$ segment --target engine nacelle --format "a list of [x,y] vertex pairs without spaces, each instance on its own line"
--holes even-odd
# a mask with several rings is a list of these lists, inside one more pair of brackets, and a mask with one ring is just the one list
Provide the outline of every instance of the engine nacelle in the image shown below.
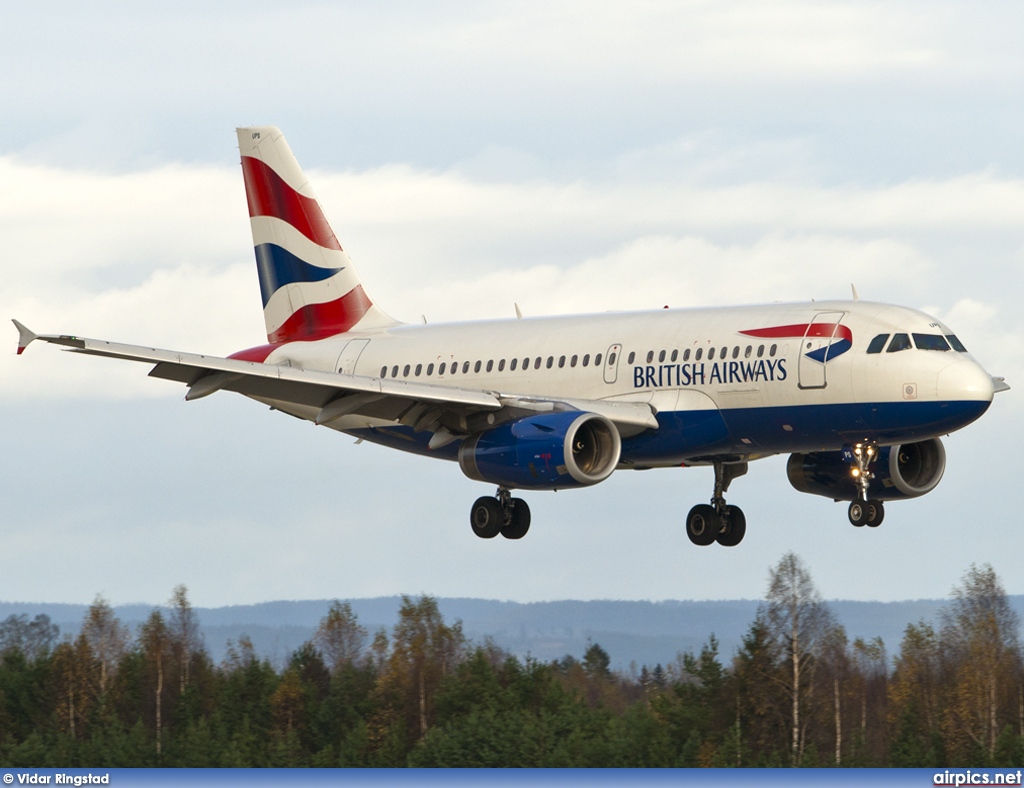
[[[935,438],[923,441],[881,448],[871,469],[875,478],[871,480],[868,492],[869,499],[888,500],[917,497],[931,491],[941,480],[945,466],[945,452],[940,439]],[[787,466],[787,475],[792,486],[801,492],[829,497],[837,501],[852,501],[858,498],[858,490],[851,471],[855,466],[852,451],[844,451],[791,454]]]
[[458,452],[459,465],[466,476],[472,479],[517,489],[561,489],[595,484],[604,480],[616,469],[621,452],[621,439],[615,425],[604,416],[580,411],[571,411],[530,416],[469,437],[463,443]]

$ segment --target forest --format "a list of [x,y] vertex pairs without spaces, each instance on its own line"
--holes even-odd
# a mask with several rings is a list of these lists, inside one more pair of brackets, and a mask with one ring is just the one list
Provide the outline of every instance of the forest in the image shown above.
[[804,561],[790,552],[770,569],[764,598],[735,655],[723,656],[712,633],[698,653],[681,653],[674,662],[612,671],[610,655],[596,642],[581,654],[546,663],[505,653],[492,642],[469,643],[459,621],[445,622],[433,597],[404,598],[393,628],[369,633],[346,602],[335,601],[310,639],[277,668],[259,656],[245,636],[230,644],[219,665],[208,656],[185,586],[176,587],[166,607],[156,608],[134,633],[121,623],[101,596],[89,607],[77,638],[63,637],[46,616],[10,616],[0,624],[0,765],[11,767],[658,767],[1024,767],[1024,672],[1017,619],[999,578],[990,565],[971,566],[955,586],[937,622],[910,623],[892,654],[880,638],[850,640],[817,590]]

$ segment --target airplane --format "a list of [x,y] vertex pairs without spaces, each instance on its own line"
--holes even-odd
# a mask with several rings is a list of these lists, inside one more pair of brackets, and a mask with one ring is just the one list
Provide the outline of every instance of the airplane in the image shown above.
[[268,342],[222,357],[163,350],[67,335],[38,335],[16,320],[19,354],[37,338],[74,352],[153,364],[149,376],[186,384],[188,402],[222,390],[236,392],[282,412],[385,447],[456,462],[466,477],[498,487],[495,496],[482,496],[471,506],[470,525],[477,537],[521,539],[531,527],[530,508],[511,491],[562,490],[599,484],[617,470],[712,465],[715,478],[711,500],[692,507],[685,520],[686,536],[696,545],[738,546],[746,531],[746,515],[724,498],[733,480],[745,474],[751,460],[788,453],[787,477],[796,490],[848,503],[848,520],[855,526],[879,526],[884,516],[884,502],[918,497],[935,489],[946,467],[941,437],[974,422],[1009,385],[987,373],[946,324],[920,311],[888,304],[854,300],[523,318],[517,305],[515,318],[444,324],[403,324],[389,316],[370,298],[279,128],[263,126],[237,129]]

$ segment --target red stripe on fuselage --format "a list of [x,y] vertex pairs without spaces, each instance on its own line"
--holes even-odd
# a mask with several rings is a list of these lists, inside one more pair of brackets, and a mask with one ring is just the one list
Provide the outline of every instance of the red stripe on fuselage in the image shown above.
[[751,330],[740,331],[739,333],[749,336],[761,338],[797,338],[810,337],[844,339],[852,342],[852,332],[848,327],[841,324],[829,323],[814,323],[812,324],[798,324]]
[[288,223],[313,242],[323,247],[338,250],[342,248],[316,200],[299,194],[265,163],[252,157],[243,156],[241,160],[250,216],[265,216],[278,218]]

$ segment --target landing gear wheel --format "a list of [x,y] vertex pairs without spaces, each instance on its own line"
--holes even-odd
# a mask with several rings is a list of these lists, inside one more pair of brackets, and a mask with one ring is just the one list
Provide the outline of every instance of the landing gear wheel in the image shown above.
[[875,499],[870,499],[865,505],[866,515],[865,524],[870,527],[878,527],[882,522],[884,518],[884,507],[882,501]]
[[724,517],[722,519],[723,527],[716,537],[718,544],[727,547],[737,546],[742,540],[745,534],[746,527],[745,516],[739,507],[730,505],[725,507]]
[[501,535],[507,539],[517,540],[523,538],[529,530],[531,519],[530,509],[525,501],[521,499],[513,498],[509,501],[511,509],[511,522],[500,530]]
[[700,546],[707,546],[713,543],[722,529],[721,519],[713,506],[706,504],[698,504],[691,509],[687,516],[686,523],[687,536],[693,544]]
[[504,523],[504,511],[497,498],[484,496],[478,499],[471,508],[471,526],[475,535],[481,538],[488,539],[493,538],[498,535]]
[[868,515],[868,504],[859,500],[851,502],[848,511],[848,516],[850,521],[854,526],[859,527],[863,526],[867,523]]

